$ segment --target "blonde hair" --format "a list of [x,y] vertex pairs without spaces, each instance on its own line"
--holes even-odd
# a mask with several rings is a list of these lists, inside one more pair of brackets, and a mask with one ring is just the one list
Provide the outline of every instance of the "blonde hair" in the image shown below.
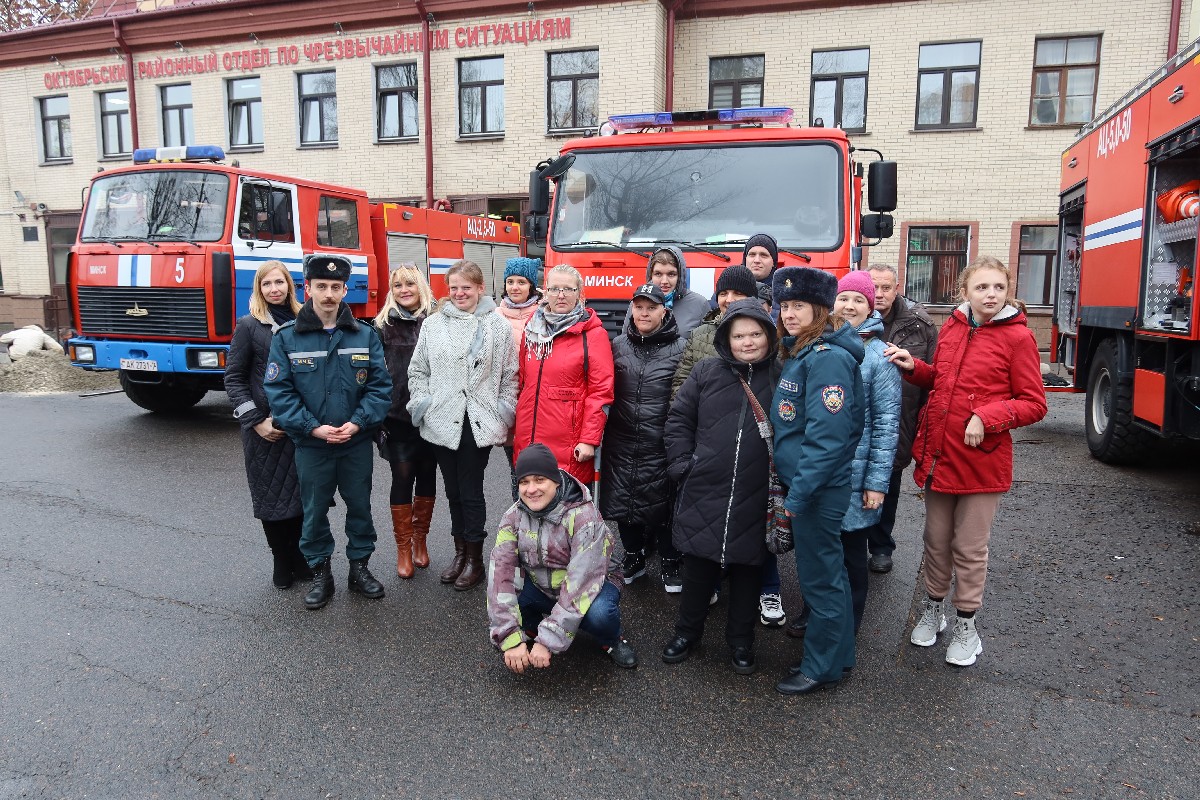
[[[551,274],[560,274],[570,276],[575,283],[575,285],[578,290],[578,301],[583,302],[584,282],[582,276],[577,269],[570,265],[563,264],[548,268],[546,271],[544,282],[548,286]],[[548,290],[543,293],[548,295]]]
[[[450,278],[455,275],[461,275],[469,281],[481,287],[485,287],[485,279],[481,268],[474,262],[464,259],[460,259],[452,264],[447,271],[445,277],[448,286]],[[449,294],[437,301],[436,307],[440,310],[446,303],[450,302]]]
[[789,350],[783,342],[784,337],[790,335],[785,328],[781,313],[776,323],[779,334],[779,352],[781,359],[787,359],[793,357],[823,334],[828,324],[836,331],[848,322],[843,317],[833,314],[831,309],[824,306],[810,303],[813,313],[813,321],[801,329],[795,336],[795,341]]
[[256,319],[265,324],[273,324],[273,319],[270,313],[267,302],[261,288],[261,281],[271,272],[277,270],[282,272],[287,282],[288,292],[285,302],[291,309],[293,313],[298,313],[302,306],[298,301],[294,281],[287,267],[281,260],[270,260],[263,263],[257,270],[254,276],[251,295],[249,303],[249,313]]
[[958,280],[958,287],[961,298],[965,303],[967,299],[967,289],[971,276],[982,269],[993,269],[1003,274],[1007,283],[1006,294],[1006,304],[1025,312],[1027,307],[1021,299],[1011,296],[1013,281],[1010,269],[998,259],[992,256],[982,255],[973,260],[961,273]]
[[389,315],[393,309],[400,309],[392,291],[392,286],[398,282],[410,282],[416,284],[419,301],[417,312],[428,314],[437,308],[427,281],[415,264],[411,262],[403,262],[389,274],[386,301],[374,320],[376,327],[382,324],[390,324]]

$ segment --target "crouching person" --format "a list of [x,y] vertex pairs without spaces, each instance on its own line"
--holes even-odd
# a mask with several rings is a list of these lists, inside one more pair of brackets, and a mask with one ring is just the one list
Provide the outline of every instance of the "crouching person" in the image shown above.
[[615,538],[603,521],[587,488],[570,474],[559,469],[555,456],[546,445],[535,442],[522,450],[514,465],[519,498],[502,517],[489,568],[487,602],[492,643],[503,652],[505,664],[512,672],[523,673],[527,667],[548,668],[552,656],[567,651],[580,628],[595,638],[617,666],[627,668],[637,667],[636,652],[622,636],[619,602],[622,579],[619,565],[613,558]]

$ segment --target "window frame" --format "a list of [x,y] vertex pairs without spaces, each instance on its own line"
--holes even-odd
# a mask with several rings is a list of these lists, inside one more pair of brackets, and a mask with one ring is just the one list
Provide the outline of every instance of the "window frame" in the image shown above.
[[[195,145],[194,118],[194,106],[192,90],[192,84],[187,82],[159,85],[160,120],[162,127],[162,137],[163,145],[167,147]],[[186,86],[188,90],[188,102],[184,104],[176,104],[168,105],[167,96],[167,90]],[[170,126],[168,120],[173,113],[176,117],[180,137],[180,141],[171,141],[169,137]]]
[[[228,143],[230,151],[260,150],[265,146],[265,125],[262,125],[262,111],[263,105],[261,76],[250,75],[231,78],[225,80]],[[235,111],[236,107],[244,107],[247,123],[247,130],[251,141],[244,143],[235,143],[234,130]],[[257,98],[234,98],[232,94],[233,85],[237,82],[255,80],[259,81]],[[260,120],[259,139],[254,141],[253,106],[258,105]]]
[[[924,42],[918,43],[918,63],[914,121],[914,131],[947,130],[970,130],[978,127],[978,113],[981,78],[982,52],[982,39],[964,39],[958,40]],[[973,66],[964,65],[929,68],[920,68],[920,53],[922,48],[956,44],[974,44],[979,46],[978,62]],[[971,71],[973,69],[975,79],[971,121],[964,123],[953,123],[949,121],[950,117],[952,78],[954,73]],[[921,85],[923,76],[941,74],[942,78],[942,103],[939,123],[920,123],[921,99]]]
[[[316,244],[321,247],[342,250],[358,250],[361,242],[358,214],[358,203],[355,199],[334,195],[322,193],[319,198],[317,211],[316,232]],[[332,203],[348,206],[353,212],[352,224],[346,227],[345,231],[353,231],[354,239],[352,244],[337,243],[334,239],[335,231],[331,217]],[[323,240],[323,231],[325,236]]]
[[[118,89],[96,92],[99,118],[100,154],[101,159],[119,159],[132,154],[132,122],[129,107],[129,95],[127,89]],[[109,150],[108,132],[106,122],[109,117],[117,119],[117,143],[118,149]],[[106,110],[106,97],[119,94],[125,96],[125,108],[116,110]]]
[[[834,103],[834,125],[841,122],[843,106],[844,83],[846,79],[862,79],[864,83],[863,94],[863,127],[850,128],[842,127],[845,132],[862,134],[867,132],[867,114],[869,95],[869,74],[870,46],[862,47],[843,47],[812,50],[810,54],[810,79],[809,122],[810,126],[815,122],[814,108],[816,82],[834,80],[836,84]],[[863,50],[867,51],[868,67],[866,71],[856,72],[816,73],[815,66],[812,61],[818,54],[854,51]]]
[[[71,140],[70,110],[69,95],[62,94],[36,98],[38,105],[40,145],[42,164],[60,164],[73,162],[73,140],[63,147],[64,119],[67,139]],[[49,115],[46,111],[46,102],[59,99],[67,101],[67,111],[65,115]],[[57,155],[50,154],[49,145],[50,144],[49,125],[56,122],[58,147],[60,151]]]
[[[505,59],[503,54],[478,57],[460,58],[456,60],[457,103],[458,119],[458,138],[463,139],[492,138],[503,138],[505,134],[505,127],[495,130],[487,130],[487,87],[492,86],[501,86],[503,105],[506,112],[506,83],[504,75]],[[498,80],[488,80],[464,82],[462,78],[462,65],[468,62],[488,61],[489,60],[500,60],[502,78]],[[480,92],[479,115],[479,130],[470,132],[464,130],[464,89],[478,88]],[[507,125],[507,117],[505,113],[503,125]]]
[[[708,98],[708,108],[716,108],[714,93],[715,87],[729,85],[733,87],[733,100],[731,108],[753,107],[743,105],[741,99],[743,86],[757,84],[760,98],[758,106],[765,106],[765,72],[766,58],[765,53],[749,53],[741,55],[710,56],[708,80],[709,87]],[[759,58],[762,63],[762,73],[757,79],[713,80],[713,70],[714,62],[728,60],[741,60],[749,58]]]
[[[1009,258],[1010,270],[1013,275],[1012,297],[1017,297],[1021,286],[1021,256],[1034,255],[1048,256],[1049,259],[1043,286],[1045,302],[1024,301],[1032,308],[1051,308],[1054,304],[1054,287],[1058,266],[1059,244],[1059,220],[1025,220],[1013,222]],[[1050,250],[1022,250],[1021,245],[1021,235],[1024,228],[1042,227],[1053,229],[1056,233]]]
[[931,255],[945,255],[956,254],[960,251],[939,250],[935,251],[921,251],[911,250],[908,246],[910,234],[913,229],[937,228],[942,229],[966,229],[967,240],[963,264],[964,268],[976,257],[979,233],[979,223],[975,221],[949,220],[903,222],[901,232],[903,273],[901,277],[903,294],[908,297],[927,306],[954,307],[960,301],[942,302],[930,298],[925,299],[915,296],[910,285],[910,258],[914,256]]
[[[567,133],[592,129],[600,125],[599,108],[596,109],[596,121],[591,124],[580,124],[578,102],[580,82],[593,79],[596,83],[597,103],[598,107],[600,73],[599,68],[599,47],[592,47],[558,51],[546,51],[546,126],[547,134]],[[555,75],[552,68],[553,56],[592,52],[597,55],[597,70],[593,73],[574,73]],[[571,126],[555,127],[552,123],[554,116],[552,110],[553,86],[557,83],[571,83]]]
[[[294,73],[296,78],[298,120],[299,126],[298,137],[300,148],[326,148],[339,146],[340,125],[332,139],[324,138],[325,134],[326,120],[322,101],[328,98],[333,98],[335,110],[337,106],[337,69],[322,69]],[[334,82],[334,89],[330,92],[321,92],[310,94],[305,94],[303,83],[306,76],[333,74]],[[322,139],[310,141],[305,139],[305,105],[310,102],[315,102],[318,115],[318,125]]]
[[[421,120],[419,85],[420,79],[416,61],[406,61],[402,62],[374,64],[375,102],[375,132],[376,142],[383,143],[418,141],[420,136]],[[409,85],[385,88],[381,87],[379,78],[381,70],[400,67],[413,67],[413,83]],[[384,114],[384,98],[392,95],[396,96],[397,128],[400,132],[398,136],[385,136],[383,132]],[[411,95],[418,114],[414,130],[410,133],[406,132],[404,125],[404,95]]]
[[[1029,119],[1028,124],[1030,128],[1077,128],[1085,124],[1095,116],[1099,79],[1100,60],[1102,51],[1103,37],[1099,32],[1091,34],[1073,34],[1038,36],[1034,39],[1033,61],[1031,76]],[[1067,73],[1071,68],[1094,68],[1094,77],[1091,98],[1091,107],[1086,119],[1081,122],[1063,122],[1066,109],[1066,87]],[[1065,62],[1061,65],[1045,66],[1038,66],[1037,61],[1038,45],[1043,42],[1056,41],[1068,42],[1082,39],[1094,39],[1096,43],[1096,60],[1092,62]],[[1035,107],[1037,99],[1037,82],[1039,73],[1059,72],[1058,91],[1059,105],[1057,122],[1051,123],[1043,123],[1035,121]]]

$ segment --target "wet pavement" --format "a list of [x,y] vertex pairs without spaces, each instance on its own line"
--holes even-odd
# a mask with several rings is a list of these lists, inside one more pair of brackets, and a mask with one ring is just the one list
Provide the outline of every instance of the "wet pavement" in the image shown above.
[[[1016,481],[996,520],[985,606],[977,618],[985,649],[976,665],[962,670],[943,663],[944,644],[924,650],[908,645],[920,560],[921,504],[910,486],[901,499],[894,572],[873,576],[855,673],[835,689],[804,698],[783,698],[772,687],[800,650],[782,631],[759,628],[757,675],[734,675],[723,640],[725,602],[715,606],[702,650],[682,665],[660,662],[677,603],[656,585],[657,567],[627,590],[621,607],[642,665],[619,671],[584,637],[546,671],[513,677],[487,643],[483,589],[458,594],[436,581],[452,550],[443,499],[435,512],[431,567],[405,583],[394,577],[394,546],[386,530],[386,465],[376,460],[375,519],[384,535],[371,565],[389,593],[376,602],[345,593],[345,555],[335,557],[336,598],[321,612],[304,611],[301,588],[273,589],[266,541],[251,514],[236,426],[224,399],[212,394],[186,419],[145,414],[122,396],[0,395],[4,479],[0,495],[0,798],[726,798],[1052,798],[1194,798],[1200,795],[1200,622],[1200,537],[1187,531],[1200,520],[1200,458],[1194,448],[1163,449],[1142,469],[1112,468],[1090,460],[1082,434],[1082,398],[1052,394],[1048,419],[1016,434]],[[498,519],[509,488],[502,450],[496,449],[489,470],[489,513]],[[784,561],[785,608],[798,608],[793,566]]]

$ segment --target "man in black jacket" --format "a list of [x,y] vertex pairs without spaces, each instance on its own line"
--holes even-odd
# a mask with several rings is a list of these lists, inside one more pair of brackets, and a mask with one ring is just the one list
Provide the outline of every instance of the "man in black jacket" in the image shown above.
[[[875,287],[875,309],[883,316],[885,342],[905,349],[921,360],[931,361],[937,342],[938,329],[922,305],[899,294],[897,269],[889,265],[871,265],[868,270]],[[896,546],[892,533],[894,527],[902,474],[911,461],[911,453],[919,413],[927,398],[927,391],[905,381],[902,385],[902,405],[899,437],[889,488],[884,500],[880,521],[867,529],[870,554],[869,567],[873,572],[886,573],[892,569],[892,554]]]

